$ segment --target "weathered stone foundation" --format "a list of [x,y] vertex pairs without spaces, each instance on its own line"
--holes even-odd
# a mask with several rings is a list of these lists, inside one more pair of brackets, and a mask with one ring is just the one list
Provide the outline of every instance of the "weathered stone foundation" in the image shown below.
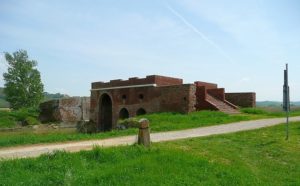
[[70,98],[65,98],[57,100],[51,100],[40,104],[40,114],[39,119],[43,122],[60,122],[74,124],[78,122],[79,121],[85,120],[89,120],[90,106],[90,101],[89,97],[72,97]]

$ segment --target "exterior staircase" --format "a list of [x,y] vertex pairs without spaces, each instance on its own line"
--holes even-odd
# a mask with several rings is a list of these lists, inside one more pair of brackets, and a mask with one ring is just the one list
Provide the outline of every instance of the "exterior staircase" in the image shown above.
[[236,114],[240,113],[238,109],[237,109],[238,107],[226,101],[222,101],[214,97],[209,94],[207,94],[206,98],[206,102],[207,101],[214,106],[215,106],[216,109],[222,112],[230,114]]

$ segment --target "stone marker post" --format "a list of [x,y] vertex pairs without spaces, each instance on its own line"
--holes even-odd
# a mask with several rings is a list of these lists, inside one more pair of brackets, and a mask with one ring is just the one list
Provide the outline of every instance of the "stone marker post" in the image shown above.
[[143,118],[139,120],[139,125],[140,123],[139,127],[138,140],[138,144],[143,145],[146,147],[150,147],[150,133],[149,124],[149,120]]

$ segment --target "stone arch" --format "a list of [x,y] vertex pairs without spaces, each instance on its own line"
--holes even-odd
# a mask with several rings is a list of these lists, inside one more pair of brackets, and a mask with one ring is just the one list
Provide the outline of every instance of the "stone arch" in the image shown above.
[[126,108],[122,108],[119,113],[119,119],[124,119],[129,118],[129,113],[127,109]]
[[105,93],[103,94],[102,94],[99,100],[99,112],[98,127],[100,130],[101,131],[110,131],[112,128],[112,101],[109,95]]
[[137,116],[146,114],[146,110],[142,108],[139,108],[136,112],[136,114]]

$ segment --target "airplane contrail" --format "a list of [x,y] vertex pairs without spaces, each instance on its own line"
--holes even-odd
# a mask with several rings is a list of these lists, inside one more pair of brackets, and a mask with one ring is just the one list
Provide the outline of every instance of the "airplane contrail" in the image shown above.
[[177,17],[188,27],[198,35],[204,40],[211,45],[222,55],[228,60],[231,62],[233,62],[233,60],[231,58],[221,47],[211,40],[204,34],[193,25],[189,22],[179,13],[170,6],[171,5],[166,4],[166,8],[167,8]]

